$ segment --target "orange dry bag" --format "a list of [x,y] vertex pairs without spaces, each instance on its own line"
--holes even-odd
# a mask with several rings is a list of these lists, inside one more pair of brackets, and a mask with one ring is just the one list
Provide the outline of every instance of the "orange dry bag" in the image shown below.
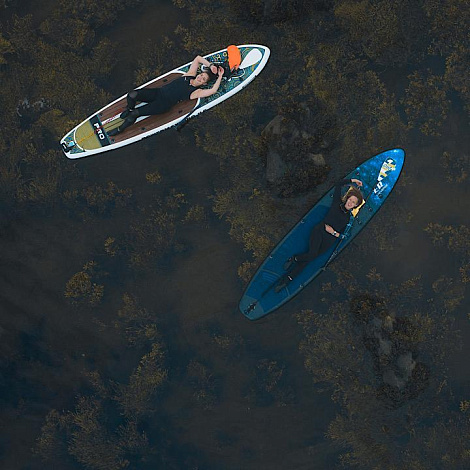
[[228,60],[230,71],[231,72],[232,72],[238,69],[238,68],[241,63],[241,55],[239,49],[234,45],[229,45],[227,48]]

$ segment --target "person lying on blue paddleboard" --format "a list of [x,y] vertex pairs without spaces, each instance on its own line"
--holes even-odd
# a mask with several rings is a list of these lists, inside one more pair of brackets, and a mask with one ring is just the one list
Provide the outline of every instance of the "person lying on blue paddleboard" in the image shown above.
[[[177,103],[184,100],[203,98],[213,95],[218,91],[224,72],[223,67],[212,64],[206,59],[198,55],[193,61],[187,73],[160,88],[142,88],[131,91],[127,96],[127,107],[119,117],[126,120],[118,127],[108,132],[108,135],[114,136],[122,132],[136,121],[139,116],[147,116],[161,114],[167,112]],[[215,78],[216,80],[212,88],[206,89],[198,89]],[[200,65],[205,66],[205,70],[197,75],[197,71]],[[135,109],[135,107],[138,101],[148,103]]]
[[353,183],[360,187],[362,186],[362,182],[357,179],[346,179],[336,183],[332,203],[328,212],[324,219],[312,229],[309,240],[309,248],[307,252],[294,255],[287,260],[283,267],[285,271],[289,271],[289,273],[283,276],[273,290],[278,293],[301,272],[314,259],[332,247],[342,237],[342,233],[347,226],[350,218],[351,211],[362,204],[363,198],[361,191],[353,186],[342,198],[341,193],[342,186]]

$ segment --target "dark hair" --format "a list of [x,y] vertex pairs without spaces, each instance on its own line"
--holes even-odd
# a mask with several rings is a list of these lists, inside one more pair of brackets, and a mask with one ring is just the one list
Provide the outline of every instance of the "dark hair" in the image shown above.
[[204,67],[201,71],[201,73],[206,73],[209,77],[209,81],[214,80],[217,78],[217,75],[213,73],[211,69],[211,65],[215,65],[216,64],[211,64],[207,67]]
[[361,205],[364,199],[362,194],[360,190],[354,187],[350,187],[343,197],[343,202],[345,202],[350,198],[348,197],[355,196],[358,200],[357,207]]

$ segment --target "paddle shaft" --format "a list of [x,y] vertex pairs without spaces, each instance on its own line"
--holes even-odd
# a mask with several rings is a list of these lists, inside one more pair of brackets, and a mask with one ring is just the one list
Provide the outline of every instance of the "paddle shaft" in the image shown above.
[[179,132],[180,132],[183,127],[187,124],[192,114],[198,109],[202,106],[203,100],[202,98],[200,102],[200,103],[189,112],[176,126],[176,131]]

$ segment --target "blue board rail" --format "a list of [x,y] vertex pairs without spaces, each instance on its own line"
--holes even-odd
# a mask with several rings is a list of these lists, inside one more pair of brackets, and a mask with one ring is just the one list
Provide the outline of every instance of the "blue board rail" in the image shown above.
[[350,220],[349,236],[309,263],[303,271],[283,288],[280,292],[275,292],[274,287],[282,276],[286,274],[283,267],[287,259],[295,254],[308,250],[309,238],[311,231],[326,215],[331,205],[334,189],[330,189],[318,202],[290,231],[273,250],[259,268],[248,285],[239,303],[239,309],[249,320],[256,320],[276,310],[295,296],[309,283],[318,276],[333,259],[349,245],[354,238],[374,216],[390,193],[398,180],[404,164],[405,156],[404,150],[396,148],[381,153],[369,159],[347,175],[346,179],[357,178],[363,182],[362,192],[365,197],[365,202]]

